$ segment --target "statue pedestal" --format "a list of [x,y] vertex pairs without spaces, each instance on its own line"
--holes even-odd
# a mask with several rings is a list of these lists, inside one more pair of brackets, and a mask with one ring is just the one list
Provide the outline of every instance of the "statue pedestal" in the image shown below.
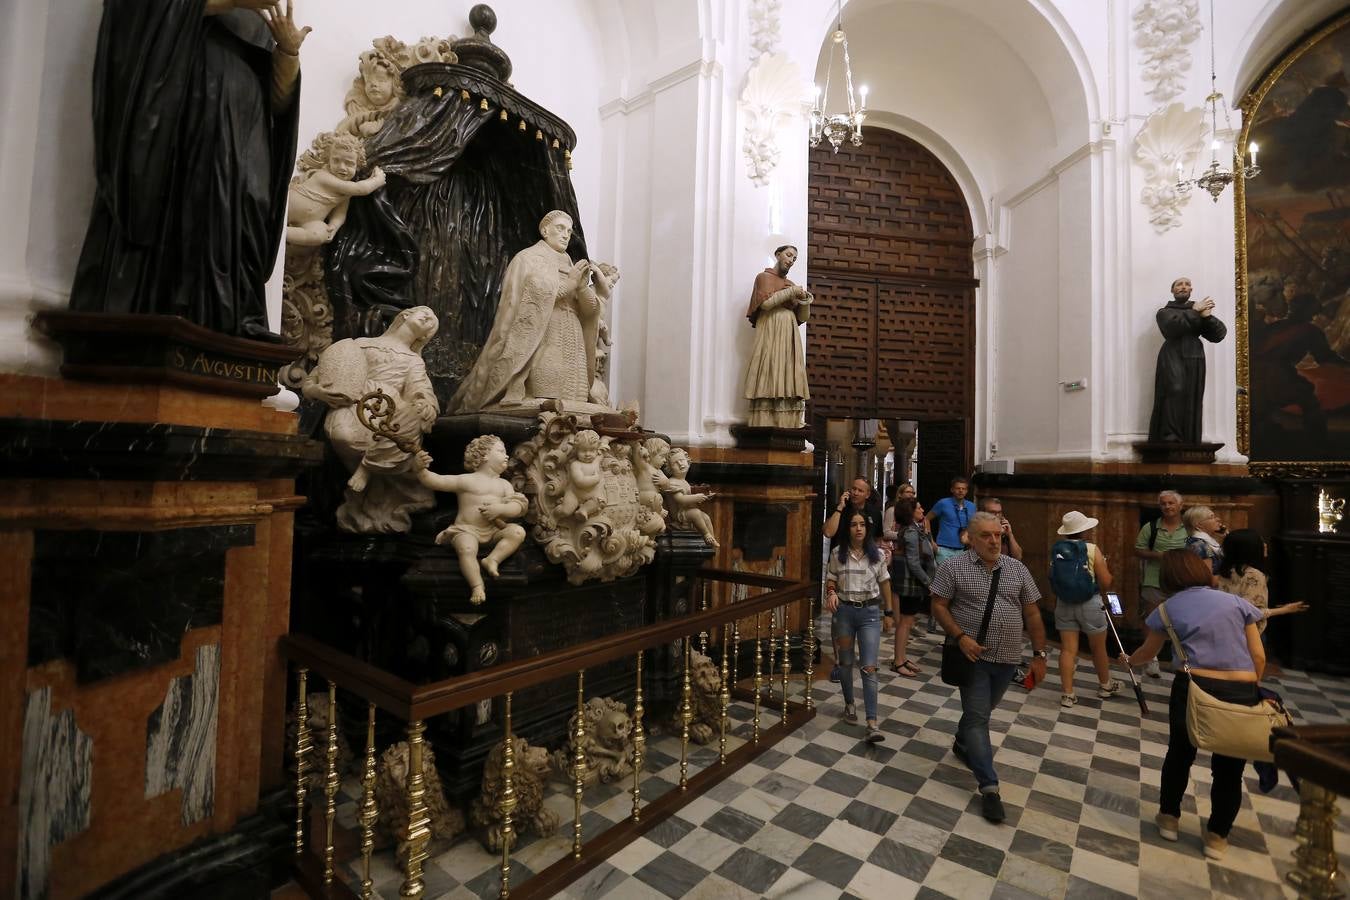
[[293,516],[305,500],[294,492],[295,475],[322,458],[322,445],[296,435],[297,416],[265,408],[255,395],[236,397],[166,384],[130,384],[0,375],[0,466],[8,478],[0,509],[8,531],[0,546],[0,584],[7,586],[0,616],[0,731],[4,744],[0,844],[12,849],[0,863],[0,884],[30,884],[28,895],[67,898],[99,893],[115,879],[129,877],[138,885],[120,895],[153,898],[173,895],[187,869],[198,893],[252,897],[267,891],[271,851],[256,815],[261,795],[282,784],[285,671],[276,643],[288,630]]
[[1145,464],[1211,464],[1215,462],[1216,452],[1225,444],[1208,442],[1190,443],[1159,441],[1142,441],[1132,444]]
[[35,327],[63,346],[62,377],[106,382],[157,383],[244,397],[266,397],[278,393],[279,370],[302,355],[302,351],[291,347],[219,334],[174,315],[85,313],[48,310],[35,316]]
[[729,429],[740,450],[765,450],[804,451],[811,434],[811,429],[804,427],[795,429],[763,426],[733,425]]

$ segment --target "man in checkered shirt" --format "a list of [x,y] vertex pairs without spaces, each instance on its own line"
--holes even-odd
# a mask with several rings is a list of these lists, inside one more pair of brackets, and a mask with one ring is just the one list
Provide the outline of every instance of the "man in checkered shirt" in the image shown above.
[[[1036,684],[1046,676],[1046,635],[1036,602],[1042,597],[1024,564],[1001,553],[1002,526],[998,516],[982,511],[971,516],[968,530],[970,549],[942,563],[930,585],[933,614],[947,635],[975,665],[971,680],[959,688],[963,711],[952,752],[975,774],[982,797],[982,813],[987,820],[998,823],[1005,819],[988,728],[991,711],[1000,702],[1021,659],[1024,628],[1032,640],[1033,657],[1029,670]],[[994,607],[983,643],[977,641],[995,571],[1000,572]]]

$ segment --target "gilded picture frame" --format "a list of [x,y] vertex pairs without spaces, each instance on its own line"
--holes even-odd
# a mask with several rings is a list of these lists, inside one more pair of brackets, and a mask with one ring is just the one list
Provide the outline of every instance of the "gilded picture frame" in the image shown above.
[[[1261,137],[1262,172],[1249,185],[1242,177],[1234,181],[1237,399],[1238,450],[1248,457],[1253,475],[1321,475],[1350,472],[1350,432],[1340,431],[1331,437],[1318,395],[1332,390],[1319,384],[1319,391],[1290,360],[1300,347],[1296,332],[1309,326],[1292,323],[1291,310],[1307,311],[1316,298],[1319,316],[1343,308],[1336,321],[1316,326],[1323,335],[1334,325],[1338,355],[1350,360],[1350,283],[1340,286],[1341,244],[1350,264],[1350,165],[1340,166],[1340,154],[1350,147],[1350,131],[1332,114],[1333,137],[1329,148],[1304,140],[1307,120],[1325,120],[1328,99],[1333,109],[1340,101],[1329,89],[1340,90],[1342,98],[1350,98],[1346,75],[1350,70],[1350,12],[1344,12],[1319,26],[1289,49],[1241,99],[1242,127],[1234,146],[1236,167],[1242,164],[1237,154]],[[1327,370],[1336,376],[1336,397],[1350,389],[1350,368],[1337,365]],[[1336,271],[1326,275],[1327,246],[1319,246],[1320,237],[1331,234]],[[1283,274],[1273,262],[1283,252],[1302,275]],[[1350,407],[1338,404],[1335,415],[1340,422],[1350,422]],[[1319,240],[1304,240],[1310,219]],[[1283,217],[1287,210],[1298,217],[1297,229]],[[1337,288],[1347,291],[1344,302],[1338,300]],[[1309,332],[1302,337],[1315,344],[1318,338]],[[1307,213],[1319,201],[1327,208]],[[1280,280],[1273,295],[1272,275]],[[1255,286],[1250,269],[1257,265]],[[1313,296],[1311,280],[1321,296]]]

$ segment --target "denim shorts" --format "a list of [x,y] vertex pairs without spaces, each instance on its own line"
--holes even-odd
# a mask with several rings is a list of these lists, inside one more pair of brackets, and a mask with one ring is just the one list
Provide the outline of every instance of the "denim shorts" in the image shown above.
[[1101,633],[1107,630],[1108,624],[1100,595],[1095,595],[1084,603],[1072,604],[1059,601],[1055,608],[1055,626],[1058,631],[1075,631],[1090,635]]

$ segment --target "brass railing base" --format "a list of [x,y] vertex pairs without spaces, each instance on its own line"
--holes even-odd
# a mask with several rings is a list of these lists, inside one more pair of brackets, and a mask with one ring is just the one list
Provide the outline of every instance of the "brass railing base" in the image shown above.
[[[292,860],[291,872],[296,882],[310,898],[323,898],[323,900],[359,900],[359,894],[341,877],[335,877],[330,884],[324,884],[324,859],[307,850],[302,856]],[[340,826],[337,833],[341,834],[344,830]],[[355,857],[354,853],[347,858]]]
[[1297,868],[1286,875],[1288,882],[1296,888],[1300,897],[1312,900],[1334,900],[1345,896],[1339,884],[1343,882],[1334,845],[1334,836],[1338,814],[1337,795],[1304,777],[1300,786],[1300,814],[1296,829],[1299,844],[1294,853]]
[[614,825],[586,843],[584,856],[580,860],[568,855],[554,863],[512,891],[512,896],[520,900],[552,897],[619,850],[670,817],[782,739],[791,734],[815,717],[816,712],[796,702],[791,702],[787,719],[761,730],[758,745],[747,740],[740,747],[728,753],[726,765],[712,765],[689,777],[687,791],[673,789],[642,807],[642,819],[636,822],[629,818]]

